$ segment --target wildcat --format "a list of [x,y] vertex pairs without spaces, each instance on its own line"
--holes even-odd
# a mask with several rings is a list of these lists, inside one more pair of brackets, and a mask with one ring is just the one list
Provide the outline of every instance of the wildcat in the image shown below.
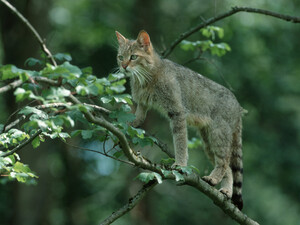
[[242,181],[243,175],[242,152],[242,117],[244,110],[239,104],[235,97],[228,89],[201,75],[187,68],[177,64],[167,59],[162,59],[156,52],[153,47],[147,32],[141,31],[136,40],[129,40],[116,31],[119,46],[117,60],[121,72],[131,77],[130,82],[133,100],[137,103],[136,118],[132,125],[136,127],[140,126],[144,121],[148,109],[153,107],[157,109],[169,118],[172,133],[175,152],[175,165],[186,166],[188,161],[187,134],[187,125],[194,127],[198,130],[205,144],[205,152],[214,167],[210,175],[202,177],[205,181],[212,185],[221,183],[221,187],[220,191],[229,197],[238,208],[242,209],[243,205],[242,196]]

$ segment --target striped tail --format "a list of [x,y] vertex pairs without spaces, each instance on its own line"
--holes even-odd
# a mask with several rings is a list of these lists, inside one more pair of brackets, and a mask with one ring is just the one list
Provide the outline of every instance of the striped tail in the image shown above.
[[233,191],[232,200],[233,204],[237,206],[240,210],[243,208],[242,190],[243,176],[243,171],[242,150],[242,119],[240,118],[237,125],[236,129],[233,135],[233,140],[232,147],[233,153],[232,151],[231,166],[233,177]]

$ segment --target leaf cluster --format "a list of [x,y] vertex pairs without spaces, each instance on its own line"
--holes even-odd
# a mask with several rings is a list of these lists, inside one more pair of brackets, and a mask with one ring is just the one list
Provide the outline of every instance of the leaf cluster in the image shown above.
[[192,41],[183,40],[180,44],[180,47],[185,51],[194,51],[198,49],[202,51],[200,52],[210,51],[211,54],[220,57],[224,55],[229,51],[231,51],[231,50],[230,46],[226,43],[222,42],[218,43],[215,43],[216,35],[221,40],[224,36],[224,31],[222,28],[214,26],[208,26],[206,27],[201,29],[200,31],[203,36],[208,39],[204,40],[200,40],[192,42]]
[[[83,140],[92,141],[96,140],[104,143],[109,140],[115,144],[111,150],[101,149],[99,151],[110,157],[119,158],[123,156],[123,152],[118,148],[119,140],[110,132],[106,129],[98,125],[90,123],[83,114],[86,112],[92,112],[100,117],[104,117],[124,133],[132,144],[142,146],[153,145],[157,139],[146,135],[144,130],[132,127],[130,124],[135,118],[131,111],[132,100],[130,95],[125,92],[126,77],[121,73],[110,74],[106,77],[99,78],[93,74],[92,68],[80,68],[72,64],[70,55],[60,53],[53,56],[62,63],[55,67],[36,58],[30,58],[24,63],[31,68],[39,66],[39,70],[22,69],[12,65],[8,65],[0,66],[0,77],[3,84],[9,82],[16,80],[21,80],[21,84],[14,88],[15,101],[23,105],[5,124],[1,124],[0,144],[1,154],[0,153],[1,165],[0,174],[9,180],[15,178],[21,182],[31,182],[30,179],[21,179],[19,173],[21,173],[24,178],[26,173],[30,178],[36,178],[27,165],[22,164],[19,157],[15,159],[13,154],[8,153],[14,148],[20,146],[26,141],[30,141],[33,148],[37,148],[47,139],[59,139],[65,142],[70,138],[81,137]],[[70,99],[71,94],[80,100],[81,104],[71,104]],[[15,129],[14,126],[8,126],[17,121],[19,129]],[[32,135],[38,131],[42,132],[31,140]],[[8,157],[2,157],[6,154],[10,154]],[[24,165],[22,170],[20,165]]]

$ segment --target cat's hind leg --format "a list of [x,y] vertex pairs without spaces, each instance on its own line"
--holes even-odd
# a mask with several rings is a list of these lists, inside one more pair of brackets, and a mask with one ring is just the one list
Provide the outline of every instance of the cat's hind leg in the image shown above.
[[222,181],[221,184],[220,192],[221,192],[227,196],[229,198],[231,198],[232,197],[233,189],[232,190],[233,184],[233,178],[232,171],[230,167],[228,167],[226,171]]
[[215,185],[221,182],[227,170],[230,169],[229,166],[230,165],[231,145],[232,135],[231,130],[227,123],[224,121],[217,121],[219,122],[215,124],[215,126],[210,127],[209,132],[209,140],[212,153],[213,151],[214,157],[214,166],[215,166],[213,170],[210,174],[209,176],[204,176],[203,179],[210,184],[214,186]]

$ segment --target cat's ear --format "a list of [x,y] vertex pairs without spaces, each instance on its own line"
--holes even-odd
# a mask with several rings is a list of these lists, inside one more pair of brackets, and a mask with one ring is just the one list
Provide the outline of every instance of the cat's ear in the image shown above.
[[145,31],[143,30],[139,32],[137,39],[137,41],[139,44],[147,49],[149,48],[151,43],[150,41],[150,37],[148,33]]
[[123,45],[126,41],[127,39],[121,34],[117,31],[115,31],[119,44],[119,45]]

